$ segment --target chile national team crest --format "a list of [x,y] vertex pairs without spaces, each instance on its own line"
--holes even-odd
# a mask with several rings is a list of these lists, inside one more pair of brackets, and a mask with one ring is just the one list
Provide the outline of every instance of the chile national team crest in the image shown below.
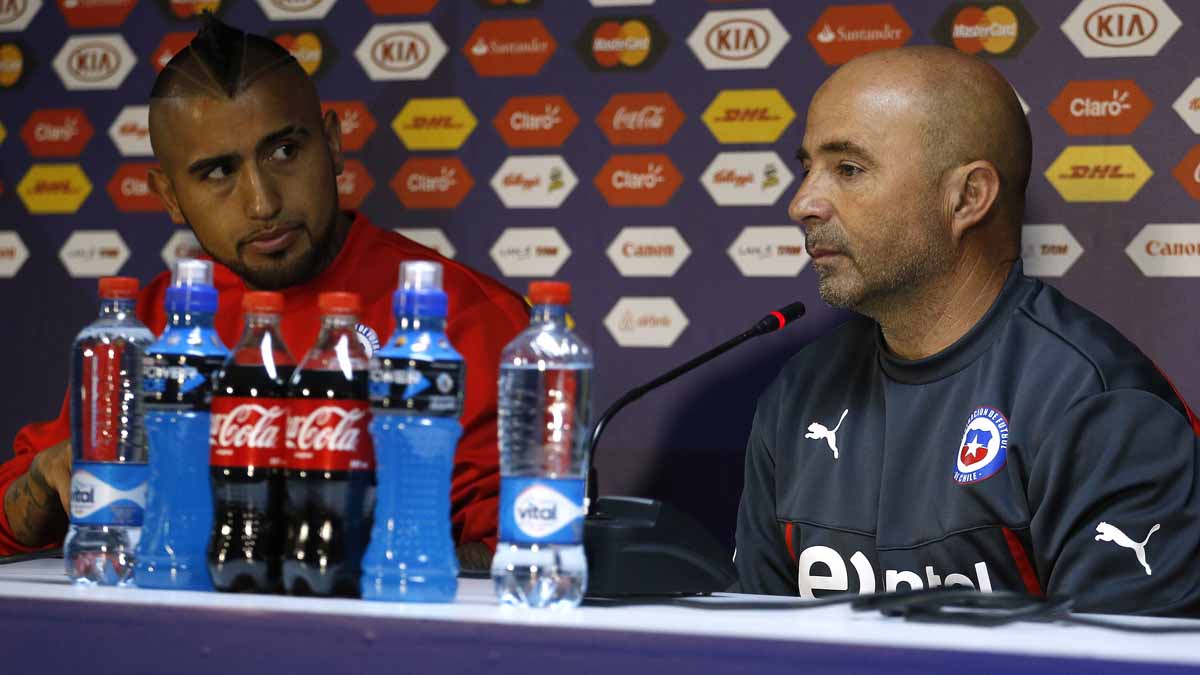
[[989,407],[978,407],[972,413],[969,419],[957,454],[954,481],[960,484],[975,483],[989,478],[1001,469],[1005,464],[1008,444],[1009,428],[1006,418],[996,409]]

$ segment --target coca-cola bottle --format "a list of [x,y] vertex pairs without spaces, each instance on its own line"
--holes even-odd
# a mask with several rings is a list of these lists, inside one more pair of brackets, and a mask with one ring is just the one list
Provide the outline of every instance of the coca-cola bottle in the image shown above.
[[296,365],[280,334],[280,317],[284,303],[282,294],[271,292],[248,292],[244,297],[245,328],[240,340],[216,376],[211,411],[210,453],[210,479],[214,508],[213,526],[207,549],[207,561],[215,589],[230,592],[280,592],[284,537],[283,502],[284,495],[283,474],[287,415],[286,384]]
[[357,293],[321,293],[318,301],[323,317],[318,340],[294,371],[288,389],[290,407],[286,441],[286,541],[283,568],[284,586],[290,594],[359,597],[360,563],[369,538],[375,491],[374,451],[369,430],[369,346],[361,341],[355,327],[361,304]]

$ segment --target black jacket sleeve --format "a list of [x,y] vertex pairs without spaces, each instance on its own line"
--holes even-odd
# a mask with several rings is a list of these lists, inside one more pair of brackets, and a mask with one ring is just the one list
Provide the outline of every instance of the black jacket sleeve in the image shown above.
[[1185,413],[1156,395],[1137,389],[1120,389],[1088,397],[1074,404],[1040,443],[1031,466],[1028,488],[1035,564],[1044,589],[1051,594],[1064,594],[1074,598],[1076,611],[1200,616],[1200,466],[1197,438]]
[[787,550],[777,517],[776,502],[776,479],[773,442],[778,416],[778,388],[777,383],[765,392],[759,401],[746,451],[744,485],[738,512],[734,563],[740,579],[731,590],[735,592],[780,595],[797,595],[796,574],[797,570]]

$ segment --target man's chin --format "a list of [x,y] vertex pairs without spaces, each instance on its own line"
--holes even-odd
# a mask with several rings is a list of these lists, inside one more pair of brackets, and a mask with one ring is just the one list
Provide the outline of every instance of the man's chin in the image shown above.
[[276,259],[268,256],[249,255],[240,258],[237,265],[231,267],[251,288],[262,290],[278,291],[300,284],[310,279],[315,256],[311,248],[308,252],[295,256],[287,256]]

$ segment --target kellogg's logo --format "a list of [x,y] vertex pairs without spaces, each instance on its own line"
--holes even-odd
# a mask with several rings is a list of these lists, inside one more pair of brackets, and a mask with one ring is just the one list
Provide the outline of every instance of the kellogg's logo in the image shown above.
[[371,28],[355,50],[355,55],[370,79],[378,81],[426,79],[446,55],[448,49],[430,22],[381,24]]
[[610,206],[663,206],[668,202],[682,182],[682,176],[667,155],[640,154],[636,155],[616,155],[610,158],[595,177],[594,184]]
[[829,7],[815,22],[808,35],[811,44],[825,63],[829,65],[840,65],[858,56],[875,51],[904,45],[912,36],[911,28],[891,4],[873,4]]
[[93,135],[94,130],[83,110],[78,108],[67,109],[42,109],[34,112],[21,130],[21,137],[33,157],[72,157],[80,154]]
[[153,163],[127,163],[121,165],[107,185],[107,191],[117,208],[123,212],[152,212],[165,210],[161,200],[150,190],[149,170],[158,166]]
[[1032,17],[1019,2],[1012,0],[1003,0],[998,2],[978,3],[956,3],[947,8],[934,29],[934,37],[941,43],[967,53],[983,56],[1015,56],[1031,39],[1038,29]]
[[561,155],[527,155],[508,157],[492,177],[490,184],[506,208],[559,208],[578,183],[577,177]]
[[614,95],[597,115],[595,121],[612,145],[665,145],[684,121],[684,115],[670,95],[665,92]]
[[1142,56],[1154,56],[1181,26],[1180,20],[1163,0],[1139,0],[1135,2],[1124,2],[1109,0],[1082,0],[1061,26],[1062,30],[1086,58]]
[[469,38],[463,48],[466,57],[480,77],[490,77],[531,76],[537,74],[557,49],[557,43],[539,19],[511,19],[507,20],[489,20],[481,22]]
[[655,19],[650,16],[610,17],[597,18],[588,23],[576,42],[576,49],[585,64],[592,70],[602,72],[645,70],[652,68],[657,62],[666,47],[667,37]]
[[718,206],[767,206],[775,204],[793,179],[793,175],[775,152],[728,152],[718,154],[702,174],[701,182]]
[[1193,199],[1200,200],[1200,145],[1195,145],[1174,169],[1173,175]]
[[493,125],[509,147],[559,147],[579,123],[579,118],[565,98],[557,96],[530,96],[510,98],[493,119]]
[[474,179],[457,157],[436,158],[414,157],[408,159],[393,178],[390,186],[407,209],[442,209],[455,208],[472,188],[474,184]]

